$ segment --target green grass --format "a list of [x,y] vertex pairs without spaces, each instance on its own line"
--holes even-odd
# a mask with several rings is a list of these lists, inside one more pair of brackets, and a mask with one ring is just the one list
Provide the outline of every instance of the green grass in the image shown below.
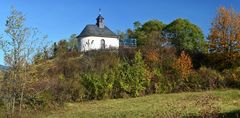
[[113,99],[107,100],[93,101],[78,103],[67,103],[63,109],[46,113],[42,113],[37,116],[33,116],[36,117],[59,118],[77,118],[81,117],[85,118],[91,117],[95,118],[96,117],[152,117],[168,117],[191,116],[196,116],[200,115],[200,112],[215,110],[223,114],[233,112],[240,111],[240,90],[217,90],[219,91],[197,92],[182,93],[168,94],[158,94],[135,98],[123,99]]
[[61,118],[82,118],[80,117],[87,118],[94,118],[98,117],[99,118],[104,117],[102,118],[117,117],[125,117],[129,118],[134,117],[169,117],[192,116],[199,116],[201,112],[207,112],[213,110],[217,111],[223,114],[234,112],[240,112],[240,90],[216,90],[218,91],[196,92],[183,93],[165,94],[158,94],[141,97],[136,98],[122,99],[112,99],[96,101],[92,101],[77,103],[67,103],[65,107],[59,110],[42,113],[38,115],[33,117]]

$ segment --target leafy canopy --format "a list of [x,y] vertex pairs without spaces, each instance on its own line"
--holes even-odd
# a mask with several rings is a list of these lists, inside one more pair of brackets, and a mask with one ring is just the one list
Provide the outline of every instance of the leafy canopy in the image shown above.
[[174,20],[174,21],[165,27],[164,32],[164,37],[170,41],[176,48],[179,52],[186,50],[186,51],[195,52],[200,52],[205,51],[205,45],[204,36],[201,30],[197,25],[193,24],[190,22],[188,20],[179,18],[179,19]]
[[134,27],[135,29],[133,31],[129,29],[128,32],[130,38],[136,38],[137,40],[138,45],[140,46],[144,45],[154,42],[158,41],[157,42],[161,41],[162,33],[162,31],[165,26],[165,24],[158,20],[150,20],[143,24],[143,25],[139,22],[138,21],[134,22]]

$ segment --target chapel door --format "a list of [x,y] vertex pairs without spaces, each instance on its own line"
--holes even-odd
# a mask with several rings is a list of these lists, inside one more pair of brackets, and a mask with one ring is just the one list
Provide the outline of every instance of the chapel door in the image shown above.
[[105,49],[105,40],[103,39],[101,39],[101,49]]

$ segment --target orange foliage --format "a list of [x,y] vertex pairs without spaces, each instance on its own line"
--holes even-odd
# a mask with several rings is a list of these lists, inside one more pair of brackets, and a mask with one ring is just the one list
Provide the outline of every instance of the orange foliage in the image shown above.
[[147,59],[148,60],[152,62],[156,62],[159,61],[159,55],[157,51],[153,50],[152,51],[148,51],[146,56],[148,57],[146,57]]
[[181,80],[182,79],[187,79],[187,77],[191,74],[193,66],[192,63],[190,56],[183,51],[182,51],[180,56],[173,65],[173,69],[174,68],[179,72]]
[[217,52],[230,52],[234,51],[239,48],[238,47],[237,44],[240,43],[240,14],[234,11],[232,8],[228,9],[222,7],[218,9],[218,12],[215,18],[212,23],[212,26],[210,30],[209,40],[212,44],[216,45],[216,47],[212,49],[215,50]]

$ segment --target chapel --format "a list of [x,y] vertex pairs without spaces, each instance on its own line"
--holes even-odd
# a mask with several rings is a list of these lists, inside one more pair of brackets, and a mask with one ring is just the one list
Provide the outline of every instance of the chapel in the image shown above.
[[97,18],[96,19],[96,24],[90,24],[86,25],[82,32],[80,34],[77,38],[78,38],[78,50],[83,52],[91,50],[109,49],[118,49],[119,47],[119,40],[117,35],[106,26],[104,22],[104,18],[101,14],[101,12],[99,12],[99,14]]

